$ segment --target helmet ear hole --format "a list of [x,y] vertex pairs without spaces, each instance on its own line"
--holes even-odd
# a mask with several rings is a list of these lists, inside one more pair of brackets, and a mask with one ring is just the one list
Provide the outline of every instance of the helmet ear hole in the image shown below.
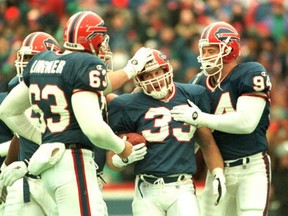
[[232,50],[232,47],[228,47],[225,51],[228,55]]

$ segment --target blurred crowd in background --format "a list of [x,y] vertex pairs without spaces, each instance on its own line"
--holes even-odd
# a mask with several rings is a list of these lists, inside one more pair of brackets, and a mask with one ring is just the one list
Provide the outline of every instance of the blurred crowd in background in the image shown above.
[[[198,51],[198,40],[204,27],[214,21],[225,21],[233,25],[238,31],[241,36],[241,55],[239,61],[259,61],[272,76],[273,87],[271,93],[271,124],[268,130],[269,150],[272,160],[272,178],[271,209],[277,209],[279,205],[286,205],[286,214],[288,210],[288,92],[288,1],[284,0],[0,0],[0,91],[6,91],[9,80],[17,74],[14,65],[16,53],[26,35],[35,31],[44,31],[54,36],[61,45],[64,25],[71,15],[81,10],[92,10],[99,14],[105,21],[110,39],[110,44],[113,54],[114,69],[122,68],[139,47],[144,46],[158,49],[167,55],[174,69],[174,77],[176,82],[187,82],[200,71],[200,66],[197,61]],[[133,180],[133,169],[127,169],[116,177],[112,176],[110,181],[128,181]],[[204,180],[206,169],[200,166],[195,180]],[[118,93],[130,92],[133,88],[132,82],[125,85]]]

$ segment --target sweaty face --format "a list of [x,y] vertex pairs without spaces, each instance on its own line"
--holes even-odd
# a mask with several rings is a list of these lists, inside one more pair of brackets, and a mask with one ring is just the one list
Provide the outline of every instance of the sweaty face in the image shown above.
[[202,65],[209,74],[213,74],[214,72],[218,70],[218,66],[220,62],[221,65],[221,59],[217,57],[219,57],[219,53],[220,51],[219,46],[215,45],[212,45],[208,46],[203,46],[201,50],[202,60]]
[[147,88],[147,92],[149,92],[149,94],[152,90],[159,91],[161,90],[161,87],[165,86],[165,82],[164,79],[158,79],[158,77],[163,76],[164,76],[165,73],[163,69],[161,68],[159,68],[152,71],[143,73],[142,76],[142,80],[145,81],[150,81],[146,83]]
[[143,73],[138,76],[138,82],[145,94],[151,96],[156,99],[164,99],[169,96],[169,91],[168,87],[169,81],[172,78],[169,72],[165,72],[163,68],[159,68],[145,73]]

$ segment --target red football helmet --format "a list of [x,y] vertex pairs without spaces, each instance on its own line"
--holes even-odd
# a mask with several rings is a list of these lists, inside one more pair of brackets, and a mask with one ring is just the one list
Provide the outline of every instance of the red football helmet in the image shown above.
[[64,31],[63,42],[64,40],[64,47],[70,50],[74,50],[83,51],[89,52],[97,56],[105,63],[108,61],[112,61],[112,54],[109,45],[109,37],[107,34],[107,29],[105,26],[104,20],[98,15],[96,13],[89,11],[83,11],[72,15],[66,24]]
[[[198,45],[199,45],[200,55],[198,56],[198,60],[202,65],[201,69],[202,69],[206,72],[216,67],[220,69],[217,72],[212,74],[207,75],[214,75],[220,72],[223,67],[223,63],[227,63],[232,61],[232,60],[237,58],[240,54],[240,37],[237,31],[234,27],[227,23],[223,22],[216,22],[207,26],[203,31]],[[219,54],[207,57],[203,57],[202,48],[206,46],[210,46],[213,45],[217,45],[219,48]]]
[[25,37],[25,38],[20,48],[17,53],[17,57],[15,61],[15,64],[18,76],[20,81],[22,80],[22,76],[24,68],[26,67],[30,59],[36,54],[40,52],[48,50],[55,51],[61,51],[60,46],[54,37],[44,32],[34,32]]
[[[153,50],[152,53],[154,58],[146,64],[143,70],[135,77],[135,81],[136,85],[142,88],[143,92],[148,95],[151,96],[156,99],[160,99],[164,98],[173,87],[173,70],[171,65],[167,59],[166,55],[165,55],[161,52],[157,50]],[[155,70],[159,68],[163,68],[164,70],[164,74],[151,79],[145,80],[143,80],[143,73],[147,73]],[[150,86],[152,87],[152,91],[148,91],[148,87],[146,86]],[[154,85],[158,86],[160,90],[157,90],[154,86]],[[164,80],[164,87],[162,83],[163,83]]]

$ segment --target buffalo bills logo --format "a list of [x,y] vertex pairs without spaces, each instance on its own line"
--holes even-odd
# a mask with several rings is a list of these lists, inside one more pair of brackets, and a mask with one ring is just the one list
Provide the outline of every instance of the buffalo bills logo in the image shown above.
[[86,39],[87,41],[91,41],[93,39],[97,36],[98,33],[102,39],[102,40],[104,39],[104,35],[106,35],[107,29],[104,25],[104,24],[103,20],[99,25],[95,26],[90,26],[87,30],[87,32],[91,32],[91,33],[87,35]]
[[47,50],[57,51],[61,50],[59,48],[59,46],[55,41],[50,38],[49,38],[45,40],[44,39],[44,44]]
[[225,28],[221,27],[223,28],[219,28],[215,33],[215,37],[220,41],[224,41],[223,42],[227,43],[227,44],[232,42],[232,40],[237,40],[235,41],[239,43],[240,41],[239,35],[237,34],[233,31],[231,29]]
[[167,61],[167,56],[164,54],[160,52],[158,55],[163,61]]

